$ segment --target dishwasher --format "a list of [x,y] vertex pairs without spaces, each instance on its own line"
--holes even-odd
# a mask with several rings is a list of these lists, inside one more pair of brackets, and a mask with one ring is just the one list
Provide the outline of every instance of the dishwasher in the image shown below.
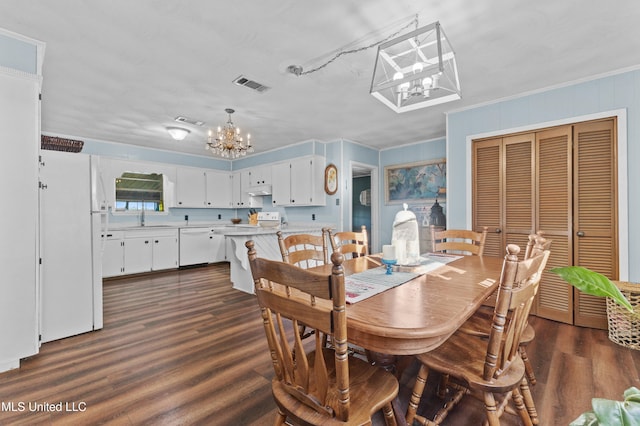
[[206,263],[210,262],[209,234],[210,228],[180,228],[179,241],[179,266],[186,266]]

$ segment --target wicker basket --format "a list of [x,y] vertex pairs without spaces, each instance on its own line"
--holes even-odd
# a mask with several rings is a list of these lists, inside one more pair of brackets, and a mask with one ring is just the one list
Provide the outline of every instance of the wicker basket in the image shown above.
[[633,349],[640,350],[640,284],[617,281],[612,281],[629,301],[634,310],[633,314],[627,311],[627,309],[619,305],[608,297],[606,301],[609,339],[618,344]]

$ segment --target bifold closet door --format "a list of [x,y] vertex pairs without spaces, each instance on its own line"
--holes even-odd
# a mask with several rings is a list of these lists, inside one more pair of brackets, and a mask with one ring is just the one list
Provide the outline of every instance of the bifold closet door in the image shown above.
[[[573,179],[574,183],[573,203],[574,207],[573,223],[574,263],[599,272],[614,280],[619,276],[618,266],[617,189],[617,142],[615,118],[606,120],[578,123],[574,125]],[[605,299],[587,295],[575,289],[574,298],[574,325],[602,328],[607,328]]]
[[[569,125],[542,131],[536,133],[537,192],[536,213],[536,230],[542,230],[546,238],[553,240],[551,247],[551,254],[548,260],[546,270],[556,267],[573,265],[573,258],[571,238],[572,206],[572,127]],[[554,274],[545,271],[541,280],[536,303],[536,314],[545,318],[573,324],[573,287]]]

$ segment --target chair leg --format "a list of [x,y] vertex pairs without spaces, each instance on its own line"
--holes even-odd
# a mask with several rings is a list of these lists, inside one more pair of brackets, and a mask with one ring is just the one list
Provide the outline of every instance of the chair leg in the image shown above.
[[519,350],[520,354],[525,366],[526,376],[529,382],[532,386],[536,384],[536,378],[533,369],[532,365],[527,355],[525,347],[523,345],[519,346]]
[[449,380],[449,375],[447,374],[442,374],[440,380],[437,390],[436,394],[440,399],[444,399],[446,397],[448,384]]
[[[513,391],[512,397],[517,410],[525,426],[533,426],[531,419],[523,401],[523,398],[518,387],[515,387]],[[526,382],[526,378],[522,380]]]
[[416,415],[418,405],[422,396],[429,372],[428,367],[423,364],[421,364],[415,383],[410,400],[408,406],[406,416],[406,421],[408,425],[414,424],[412,423]]
[[390,403],[384,405],[382,410],[386,426],[397,426],[397,421],[396,423],[395,415],[392,404]]
[[520,384],[520,391],[522,395],[527,412],[532,424],[537,426],[539,423],[537,412],[530,389],[529,388],[527,379],[523,378]]
[[499,416],[498,416],[495,398],[491,392],[483,392],[485,409],[488,423],[491,426],[500,426]]

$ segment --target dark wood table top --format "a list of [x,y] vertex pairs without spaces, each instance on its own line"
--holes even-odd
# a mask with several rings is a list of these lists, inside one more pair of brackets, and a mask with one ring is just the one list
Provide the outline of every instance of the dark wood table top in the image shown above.
[[[422,353],[437,347],[452,334],[480,307],[482,303],[498,286],[503,259],[494,257],[463,256],[462,258],[449,263],[433,271],[415,278],[408,282],[353,304],[347,305],[348,340],[353,343],[369,350],[392,355],[409,355]],[[379,255],[346,260],[343,265],[346,276],[381,265]],[[323,273],[331,273],[331,265],[326,265],[311,269]]]

